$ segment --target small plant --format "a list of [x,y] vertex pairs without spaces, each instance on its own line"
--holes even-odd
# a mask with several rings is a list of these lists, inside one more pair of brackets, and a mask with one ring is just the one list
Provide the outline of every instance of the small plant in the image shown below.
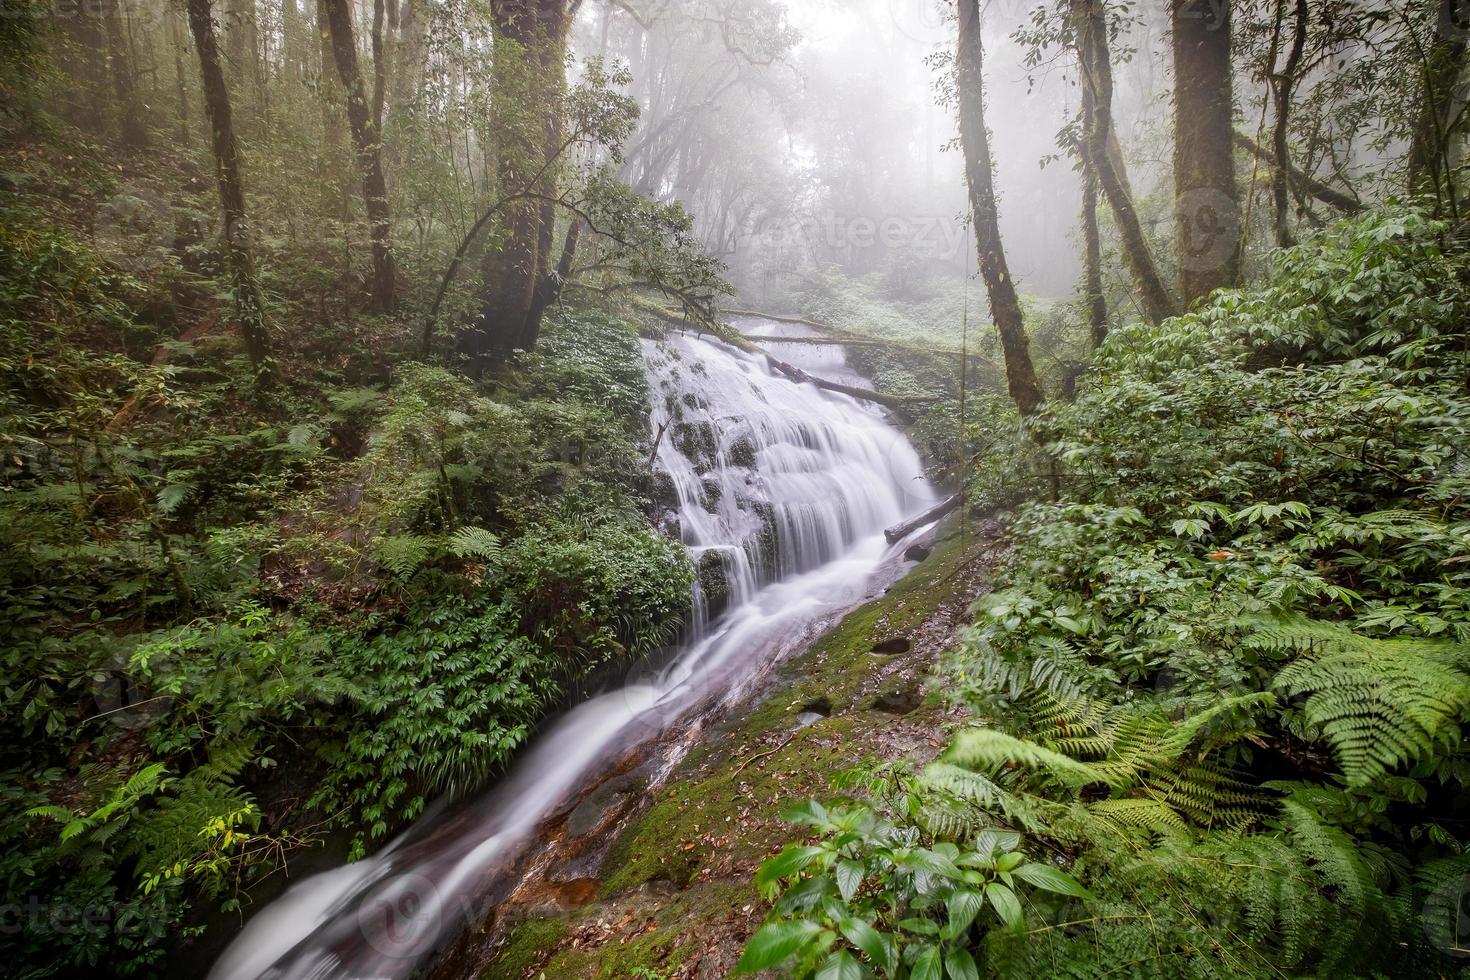
[[790,963],[794,977],[836,980],[876,975],[894,980],[977,980],[980,974],[971,950],[984,933],[996,927],[1022,933],[1028,922],[1022,899],[1035,890],[1077,900],[1091,897],[1072,876],[1050,864],[1032,861],[1021,851],[1021,835],[1011,831],[983,830],[965,843],[935,842],[926,847],[918,827],[893,823],[862,803],[829,808],[812,800],[786,812],[788,821],[811,827],[822,840],[811,845],[791,845],[762,865],[755,881],[764,898],[776,901],[769,921],[756,932],[736,967],[736,973],[749,973]]

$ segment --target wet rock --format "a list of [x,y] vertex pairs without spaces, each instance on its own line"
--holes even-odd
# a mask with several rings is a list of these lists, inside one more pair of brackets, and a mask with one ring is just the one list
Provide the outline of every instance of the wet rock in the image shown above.
[[884,713],[896,715],[906,715],[917,709],[923,702],[922,692],[916,687],[886,691],[875,696],[871,704],[872,709]]
[[722,485],[716,480],[712,478],[705,478],[702,482],[702,490],[700,498],[701,506],[710,513],[716,512],[723,493]]
[[696,572],[700,593],[709,617],[713,619],[725,611],[728,605],[730,591],[727,573],[720,553],[716,551],[705,551],[700,557],[696,566]]
[[669,473],[659,470],[654,473],[649,481],[648,492],[650,498],[656,507],[671,510],[677,510],[679,505],[677,489],[673,478]]
[[907,561],[919,562],[928,558],[932,552],[931,548],[924,544],[916,543],[909,546],[905,551],[903,556]]
[[706,420],[695,422],[678,422],[671,429],[673,445],[683,455],[701,472],[710,470],[715,466],[718,440],[714,425]]
[[747,436],[741,436],[730,445],[726,452],[726,457],[730,465],[740,467],[751,468],[755,466],[756,447],[753,441]]
[[605,786],[590,794],[576,806],[567,819],[567,832],[570,838],[579,838],[600,828],[611,812],[616,812],[628,798],[628,794],[612,786]]
[[802,712],[797,715],[795,719],[795,728],[799,729],[804,728],[823,720],[828,716],[815,712]]
[[901,636],[897,636],[879,642],[873,645],[871,653],[889,655],[907,653],[911,648],[911,642],[909,638]]

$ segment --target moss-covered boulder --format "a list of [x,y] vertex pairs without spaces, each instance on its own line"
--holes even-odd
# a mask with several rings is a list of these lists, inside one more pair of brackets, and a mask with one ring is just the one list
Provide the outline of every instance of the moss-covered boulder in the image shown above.
[[721,554],[717,551],[710,550],[703,553],[697,562],[696,573],[699,588],[709,616],[713,618],[723,613],[729,605],[730,589],[728,577]]
[[713,424],[707,421],[677,422],[671,429],[672,444],[701,472],[707,471],[715,466],[718,442],[718,435]]

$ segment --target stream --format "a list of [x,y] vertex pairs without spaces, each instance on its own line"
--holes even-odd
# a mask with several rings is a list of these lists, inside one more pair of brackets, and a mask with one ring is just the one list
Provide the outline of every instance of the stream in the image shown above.
[[[208,974],[212,980],[267,978],[395,978],[411,976],[511,889],[543,822],[586,790],[613,761],[643,747],[666,745],[665,774],[679,753],[677,733],[692,731],[701,715],[738,700],[766,670],[825,626],[893,578],[905,543],[887,544],[882,531],[933,504],[935,496],[914,448],[878,406],[782,378],[762,358],[710,338],[671,332],[665,340],[643,342],[653,404],[650,438],[658,437],[656,457],[678,500],[665,523],[682,538],[698,568],[691,627],[672,658],[635,667],[622,684],[589,699],[543,727],[504,779],[477,798],[432,810],[377,854],[301,881],[253,916]],[[847,366],[841,348],[794,344],[769,344],[772,354],[821,377],[857,386],[867,383]],[[798,327],[748,318],[734,325],[747,332],[795,337]]]

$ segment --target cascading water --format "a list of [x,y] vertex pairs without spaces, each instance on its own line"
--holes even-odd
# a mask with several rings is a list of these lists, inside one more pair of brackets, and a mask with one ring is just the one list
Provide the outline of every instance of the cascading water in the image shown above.
[[[934,501],[916,452],[877,408],[850,397],[796,384],[774,373],[763,358],[713,340],[677,333],[664,341],[646,342],[657,456],[677,499],[671,516],[699,569],[693,627],[682,651],[664,670],[576,706],[539,736],[505,781],[479,799],[439,817],[426,817],[376,856],[302,881],[254,917],[210,972],[213,979],[407,977],[453,930],[483,912],[496,883],[512,873],[539,824],[571,798],[601,763],[657,737],[696,709],[734,696],[761,670],[793,648],[814,625],[864,599],[874,573],[893,552],[881,532]],[[853,386],[862,382],[846,368],[840,349],[780,344],[778,357]],[[758,319],[764,335],[796,336],[788,327]]]

